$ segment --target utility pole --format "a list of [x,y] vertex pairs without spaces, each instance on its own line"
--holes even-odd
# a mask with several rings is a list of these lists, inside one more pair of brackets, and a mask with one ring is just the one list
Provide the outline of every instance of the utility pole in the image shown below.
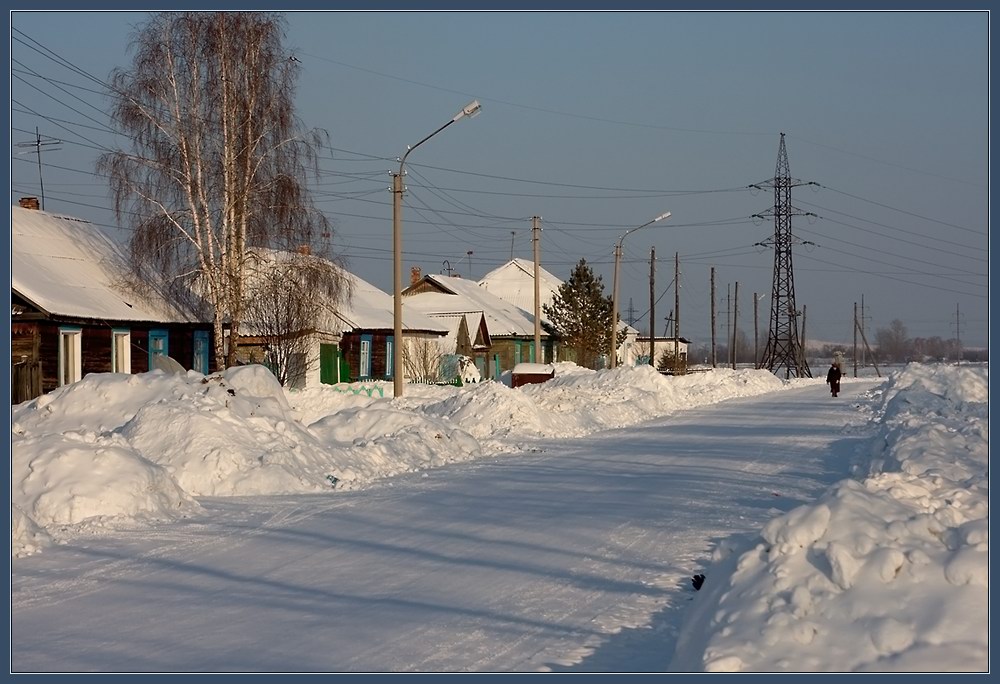
[[472,260],[473,250],[468,250],[467,253],[469,265],[469,279],[471,280],[473,279],[472,272],[472,265],[471,258]]
[[959,304],[956,302],[956,335],[957,357],[957,365],[961,365],[962,355],[962,349],[960,337],[960,315]]
[[739,284],[737,280],[735,284],[733,307],[733,323],[732,346],[732,369],[736,371],[737,363],[737,344],[738,326],[737,322],[738,306],[738,288]]
[[733,296],[732,285],[726,282],[726,366],[731,365],[733,361]]
[[758,306],[759,298],[758,293],[754,292],[753,295],[754,323],[754,367],[759,369],[758,342]]
[[649,365],[656,369],[655,354],[655,256],[655,247],[651,247],[650,260],[650,293],[649,334]]
[[786,379],[793,374],[797,377],[812,377],[802,352],[798,326],[792,260],[792,248],[794,237],[791,231],[791,216],[796,215],[815,216],[810,213],[796,210],[791,203],[791,188],[799,185],[814,184],[791,180],[784,133],[781,133],[775,176],[772,180],[749,186],[757,189],[774,188],[774,207],[753,217],[773,216],[775,229],[770,243],[763,242],[758,244],[774,246],[774,262],[769,337],[761,365],[774,372],[784,366]]
[[801,364],[807,368],[806,347],[806,337],[805,333],[806,327],[806,305],[803,305],[802,310],[802,319],[800,339],[801,343],[799,348],[801,356]]
[[540,217],[533,215],[532,220],[533,252],[534,266],[534,336],[535,358],[536,362],[540,363],[544,363],[541,345],[540,298]]
[[854,304],[853,349],[854,371],[854,378],[858,377],[858,361],[857,338],[858,323],[857,325],[858,308],[857,301]]
[[710,276],[711,302],[711,364],[714,369],[716,366],[716,306],[715,283],[715,267],[711,267]]
[[[864,338],[865,324],[865,314],[864,295],[862,292],[861,299],[861,307],[860,330],[863,338]],[[866,347],[862,347],[862,368],[866,367],[867,363],[866,354]]]
[[684,374],[685,370],[681,370],[679,358],[679,322],[680,318],[679,309],[679,252],[675,252],[675,274],[674,279],[675,299],[674,336],[674,373]]
[[872,359],[872,364],[875,369],[878,376],[881,377],[881,374],[876,362],[874,354],[872,353],[863,329],[861,330],[857,320],[855,322],[855,330],[860,330],[860,331],[865,349],[867,349]]

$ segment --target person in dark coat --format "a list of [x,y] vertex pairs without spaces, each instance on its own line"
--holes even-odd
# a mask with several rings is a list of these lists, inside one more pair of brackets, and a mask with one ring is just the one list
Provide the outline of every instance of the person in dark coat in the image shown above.
[[833,362],[828,372],[826,381],[830,386],[831,392],[833,397],[837,397],[840,389],[840,382],[842,374],[840,366],[835,362]]

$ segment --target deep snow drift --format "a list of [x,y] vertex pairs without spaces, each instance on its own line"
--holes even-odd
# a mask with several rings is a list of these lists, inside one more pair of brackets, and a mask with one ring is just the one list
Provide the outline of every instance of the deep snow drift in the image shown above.
[[132,517],[149,520],[177,518],[199,507],[194,497],[285,494],[355,488],[387,476],[523,449],[532,437],[578,437],[600,429],[625,426],[688,407],[781,389],[784,384],[771,374],[752,371],[717,371],[668,380],[647,366],[596,373],[570,364],[559,364],[555,380],[514,390],[499,382],[489,382],[462,387],[411,385],[399,401],[383,397],[388,384],[344,385],[287,393],[263,366],[242,366],[206,377],[197,373],[95,374],[12,409],[12,556],[22,556],[38,550],[49,538],[61,539],[85,527],[113,524]]
[[[167,522],[201,509],[196,497],[327,492],[361,487],[380,478],[454,462],[531,450],[535,438],[570,438],[732,398],[752,396],[821,380],[781,381],[765,371],[715,371],[667,379],[646,366],[595,372],[559,363],[555,380],[514,390],[494,381],[460,388],[409,386],[402,400],[383,399],[384,386],[343,386],[285,393],[264,368],[250,366],[206,377],[196,374],[92,375],[73,385],[12,408],[11,556],[26,556],[90,530],[138,522]],[[988,649],[988,368],[911,365],[882,384],[864,405],[877,432],[869,457],[856,464],[855,478],[837,484],[815,502],[773,518],[755,539],[728,539],[715,550],[705,585],[692,604],[670,670],[686,671],[986,670]]]
[[730,540],[716,551],[705,587],[684,628],[671,669],[719,671],[987,671],[989,662],[988,621],[988,370],[984,367],[932,367],[912,365],[892,377],[874,397],[872,419],[881,425],[868,462],[857,464],[859,480],[843,480],[813,504],[802,506],[770,521],[755,540]]

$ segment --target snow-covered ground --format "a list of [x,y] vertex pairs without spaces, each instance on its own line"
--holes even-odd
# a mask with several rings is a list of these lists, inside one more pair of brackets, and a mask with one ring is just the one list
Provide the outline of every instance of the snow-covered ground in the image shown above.
[[[761,528],[722,535],[702,571],[709,578],[684,611],[682,629],[662,646],[673,652],[670,671],[983,671],[988,666],[988,367],[911,365],[882,381],[845,378],[842,399],[831,399],[820,379],[783,381],[766,372],[718,370],[669,379],[645,367],[594,372],[559,363],[555,380],[514,390],[494,381],[463,387],[407,386],[404,398],[390,400],[391,386],[369,384],[286,392],[260,367],[242,367],[207,377],[196,374],[94,375],[11,410],[12,649],[30,642],[42,618],[26,619],[38,596],[30,590],[46,572],[72,577],[72,567],[47,568],[45,558],[74,545],[147,529],[150,538],[227,509],[216,496],[239,502],[318,494],[333,505],[407,473],[423,473],[446,464],[528,460],[543,450],[550,454],[546,473],[559,464],[558,445],[584,444],[579,438],[654,421],[669,443],[671,416],[743,397],[740,410],[780,391],[793,398],[820,396],[853,414],[854,432],[870,440],[863,456],[852,456],[852,472],[805,505],[771,509]],[[730,462],[746,457],[747,445],[723,423],[700,428]],[[95,654],[83,670],[119,670],[124,664]],[[788,446],[777,439],[755,455],[754,468]],[[453,514],[455,520],[476,518],[475,491]],[[802,401],[802,426],[811,425],[823,405]],[[544,480],[557,501],[571,496],[558,490],[569,474]],[[643,582],[662,583],[664,578],[646,567]],[[154,614],[148,593],[133,600]],[[736,506],[723,499],[712,504],[724,512]],[[600,448],[614,451],[621,440],[605,440]],[[826,441],[837,439],[843,426],[832,426]],[[434,669],[448,671],[457,666],[444,659]],[[844,403],[854,384],[857,406]],[[181,671],[193,665],[182,660],[169,663]],[[629,455],[624,444],[607,457]],[[112,610],[105,618],[110,631],[116,619]],[[685,492],[680,477],[673,497]],[[37,667],[42,655],[25,660]]]

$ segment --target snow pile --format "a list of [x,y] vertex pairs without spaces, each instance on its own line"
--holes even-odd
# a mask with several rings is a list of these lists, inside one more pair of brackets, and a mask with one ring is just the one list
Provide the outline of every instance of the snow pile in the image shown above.
[[311,424],[308,428],[323,444],[354,448],[356,457],[349,463],[341,463],[337,469],[337,476],[344,485],[365,483],[404,470],[422,469],[475,458],[483,455],[480,445],[473,436],[445,421],[403,412],[379,404],[368,407],[357,407],[344,410]]
[[360,487],[383,477],[528,448],[535,438],[577,436],[605,428],[633,424],[688,407],[781,389],[785,384],[766,371],[719,371],[669,379],[647,367],[594,372],[561,362],[552,381],[515,390],[499,382],[474,383],[464,387],[408,385],[404,397],[395,400],[388,383],[327,387],[297,392],[284,390],[263,366],[238,367],[206,377],[197,373],[93,374],[42,397],[11,408],[11,504],[12,556],[27,555],[74,534],[74,527],[94,528],[134,519],[169,520],[200,510],[195,497],[288,494]]
[[913,364],[892,378],[871,400],[879,430],[862,479],[841,481],[814,503],[800,507],[770,521],[756,540],[731,540],[717,548],[705,584],[686,620],[671,671],[824,671],[834,667],[843,671],[980,671],[988,668],[988,577],[988,367],[933,367]]
[[771,373],[763,371],[719,369],[713,372],[674,377],[665,376],[647,365],[596,371],[582,368],[571,363],[557,363],[555,378],[542,383],[529,384],[513,390],[505,383],[483,383],[464,392],[456,391],[440,401],[420,400],[419,410],[428,414],[447,418],[461,425],[492,451],[511,450],[530,447],[524,440],[530,438],[572,438],[668,415],[674,412],[737,397],[751,396],[782,389],[788,385]]

